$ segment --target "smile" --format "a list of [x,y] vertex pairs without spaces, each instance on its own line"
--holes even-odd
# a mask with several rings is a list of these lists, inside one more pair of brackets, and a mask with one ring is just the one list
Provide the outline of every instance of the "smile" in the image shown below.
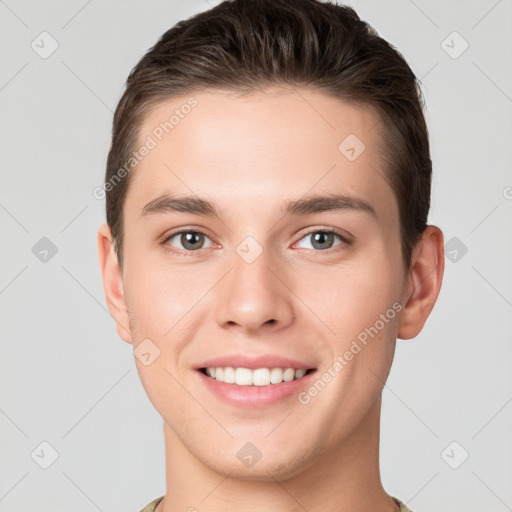
[[240,386],[267,386],[271,384],[280,384],[283,382],[288,382],[300,379],[314,369],[275,368],[259,368],[254,370],[241,367],[237,368],[229,367],[210,367],[200,369],[204,374],[209,376],[217,381]]
[[195,373],[204,387],[215,397],[225,403],[238,408],[248,408],[265,409],[273,405],[277,405],[297,397],[299,393],[311,386],[316,373],[316,369],[310,369],[278,368],[280,367],[250,369],[242,367],[201,367]]

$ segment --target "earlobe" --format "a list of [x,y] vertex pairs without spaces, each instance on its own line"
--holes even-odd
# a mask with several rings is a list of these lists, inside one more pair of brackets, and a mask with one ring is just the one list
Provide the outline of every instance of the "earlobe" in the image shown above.
[[125,300],[122,273],[114,247],[110,230],[107,224],[103,224],[99,229],[97,235],[97,241],[100,270],[102,275],[103,285],[107,305],[111,315],[115,322],[117,331],[121,339],[128,343],[132,343],[132,337],[129,328],[129,318]]
[[444,241],[442,232],[437,226],[428,226],[425,230],[413,253],[411,268],[408,276],[407,293],[404,301],[405,305],[400,318],[398,333],[398,338],[409,339],[416,337],[421,331],[436,302],[441,286],[444,270]]

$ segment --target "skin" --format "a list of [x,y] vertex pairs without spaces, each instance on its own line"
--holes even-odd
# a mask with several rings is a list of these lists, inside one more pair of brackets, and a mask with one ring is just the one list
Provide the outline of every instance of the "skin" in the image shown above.
[[[378,116],[371,107],[355,106],[310,89],[273,88],[243,96],[223,91],[204,91],[193,95],[199,103],[139,164],[133,173],[124,208],[123,269],[119,267],[108,226],[102,225],[98,232],[98,251],[107,303],[121,338],[135,348],[147,337],[160,349],[160,356],[147,367],[135,358],[140,378],[151,402],[164,420],[167,493],[157,512],[185,510],[214,511],[397,511],[397,505],[382,487],[379,470],[379,438],[381,393],[392,363],[397,338],[410,339],[420,332],[438,297],[444,267],[443,236],[438,227],[428,226],[414,251],[411,268],[403,268],[397,202],[387,180],[379,147]],[[312,363],[320,375],[331,366],[339,354],[343,355],[357,335],[373,324],[396,303],[403,308],[307,405],[299,403],[296,396],[264,409],[241,409],[221,401],[202,384],[193,366],[205,359],[227,354],[275,354]],[[376,215],[353,208],[298,216],[282,216],[282,201],[337,192],[369,203]],[[144,206],[164,193],[199,196],[216,204],[222,218],[169,211],[140,216]],[[188,97],[167,99],[147,115],[138,137],[141,142]],[[179,228],[206,232],[203,245],[185,255],[170,251],[187,251],[182,237],[163,240]],[[337,148],[348,134],[355,134],[367,147],[355,161],[349,161]],[[264,251],[250,264],[240,257],[235,248],[250,234]],[[236,452],[249,441],[263,454],[260,460],[250,468],[241,463]],[[352,243],[333,237],[331,244],[314,245],[314,232],[337,229]]]

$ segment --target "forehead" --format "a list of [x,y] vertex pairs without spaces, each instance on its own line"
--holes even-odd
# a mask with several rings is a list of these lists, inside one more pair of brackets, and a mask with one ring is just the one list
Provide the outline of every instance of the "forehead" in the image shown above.
[[230,208],[238,206],[257,212],[262,206],[281,205],[283,200],[301,197],[308,193],[315,194],[335,192],[358,197],[392,214],[394,198],[385,176],[378,129],[379,117],[373,107],[348,103],[318,91],[303,89],[281,89],[275,88],[243,95],[219,91],[205,91],[162,101],[147,114],[139,130],[137,147],[151,147],[135,168],[126,202],[141,208],[149,201],[164,193],[193,194],[211,199]]

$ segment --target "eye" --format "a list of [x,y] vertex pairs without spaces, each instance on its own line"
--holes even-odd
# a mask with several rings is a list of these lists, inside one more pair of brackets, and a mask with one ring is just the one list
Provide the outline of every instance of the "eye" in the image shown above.
[[171,234],[162,242],[166,247],[170,246],[174,248],[176,243],[180,245],[177,247],[179,250],[170,249],[171,251],[179,253],[187,252],[188,251],[197,252],[197,250],[205,248],[204,246],[205,238],[211,241],[207,235],[200,231],[196,230],[183,230]]
[[[181,254],[193,253],[205,248],[214,246],[208,236],[200,230],[182,230],[170,234],[162,242],[166,249],[174,253]],[[323,252],[336,247],[342,248],[351,245],[350,241],[340,233],[334,230],[317,230],[306,234],[294,245],[304,248]],[[301,240],[306,240],[310,238],[311,242],[309,247],[300,246]],[[205,240],[211,242],[205,247]],[[340,242],[335,244],[336,237]]]
[[[312,239],[311,240],[310,247],[301,247],[308,249],[314,249],[320,251],[325,251],[334,247],[337,247],[341,245],[350,245],[350,242],[344,236],[337,232],[333,230],[317,230],[306,234],[301,240],[307,239],[308,237]],[[333,245],[336,238],[340,239],[340,243],[336,245]],[[300,245],[300,241],[296,243]]]

